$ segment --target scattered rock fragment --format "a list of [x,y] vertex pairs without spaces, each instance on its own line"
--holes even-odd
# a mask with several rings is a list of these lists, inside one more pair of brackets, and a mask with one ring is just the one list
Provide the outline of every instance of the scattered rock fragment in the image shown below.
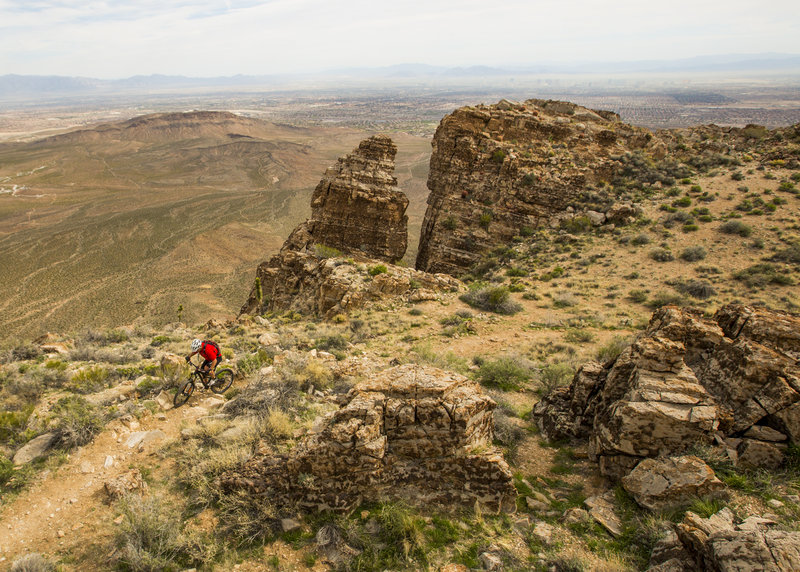
[[655,511],[668,510],[686,505],[696,498],[715,497],[724,496],[724,485],[716,476],[711,468],[697,456],[685,456],[643,460],[626,476],[622,479],[622,485],[640,506]]

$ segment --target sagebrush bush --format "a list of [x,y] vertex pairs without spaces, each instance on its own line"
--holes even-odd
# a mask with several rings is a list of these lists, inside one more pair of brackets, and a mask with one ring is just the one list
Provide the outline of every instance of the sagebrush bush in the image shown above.
[[748,225],[738,220],[728,220],[720,226],[718,230],[723,233],[747,237],[752,234],[752,228]]
[[496,388],[506,391],[514,391],[522,389],[530,380],[534,374],[531,364],[523,358],[516,356],[499,357],[497,360],[485,361],[481,364],[479,369],[476,374],[476,378],[483,386]]
[[59,446],[66,449],[83,445],[91,441],[95,435],[101,431],[106,421],[103,410],[99,407],[87,401],[82,397],[73,395],[59,399],[50,411],[50,425],[53,431],[57,434]]
[[631,344],[630,339],[620,336],[615,336],[597,350],[596,357],[599,362],[603,363],[614,360]]
[[38,553],[29,553],[15,560],[9,572],[54,572],[59,568],[42,555]]
[[544,366],[541,370],[539,375],[541,394],[546,395],[555,389],[569,384],[574,374],[574,370],[569,364],[563,363],[556,363]]
[[794,283],[793,279],[778,267],[770,263],[760,263],[749,267],[734,273],[733,277],[737,280],[741,281],[750,287],[761,287],[769,284],[786,285],[790,285]]
[[518,303],[510,299],[510,294],[508,288],[503,286],[485,286],[472,289],[468,292],[461,295],[459,299],[464,302],[473,307],[492,312],[509,315],[514,314],[522,310],[522,306]]
[[682,260],[686,261],[691,262],[702,260],[707,256],[707,250],[702,246],[694,246],[688,247],[681,251],[679,256]]
[[662,249],[655,249],[649,253],[650,258],[658,262],[668,262],[674,260],[674,256],[670,250],[665,249],[661,248]]

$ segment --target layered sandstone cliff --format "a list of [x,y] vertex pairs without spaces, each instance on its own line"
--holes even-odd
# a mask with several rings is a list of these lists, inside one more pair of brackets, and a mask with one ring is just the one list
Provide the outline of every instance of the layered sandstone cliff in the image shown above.
[[595,111],[565,102],[529,100],[522,105],[504,101],[496,105],[460,108],[443,119],[434,136],[428,183],[430,194],[422,229],[416,267],[421,270],[459,275],[464,273],[487,251],[499,245],[507,245],[514,236],[524,235],[548,221],[551,216],[562,211],[588,187],[611,180],[619,166],[613,155],[651,145],[652,135],[646,130],[621,123],[618,116],[612,112]]
[[329,317],[361,306],[367,301],[399,296],[418,300],[434,298],[437,291],[459,289],[458,281],[443,275],[436,276],[399,266],[379,267],[381,262],[395,262],[404,256],[407,245],[407,197],[395,187],[397,182],[393,175],[396,147],[389,137],[375,136],[361,142],[355,150],[327,170],[312,196],[312,216],[293,231],[278,253],[257,267],[255,283],[240,313],[259,313],[274,309],[292,310]]

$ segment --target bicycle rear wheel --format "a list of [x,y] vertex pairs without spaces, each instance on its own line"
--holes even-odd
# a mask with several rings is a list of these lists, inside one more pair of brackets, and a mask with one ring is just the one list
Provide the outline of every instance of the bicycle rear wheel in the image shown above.
[[193,380],[190,379],[182,384],[175,395],[173,401],[174,407],[179,407],[187,402],[194,390],[194,385]]
[[217,371],[215,382],[211,387],[212,392],[219,394],[224,393],[232,384],[234,377],[233,371],[229,369],[222,369]]

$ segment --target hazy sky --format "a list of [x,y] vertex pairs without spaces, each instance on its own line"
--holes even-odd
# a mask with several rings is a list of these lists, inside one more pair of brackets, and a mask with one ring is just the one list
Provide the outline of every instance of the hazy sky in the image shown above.
[[656,2],[633,0],[235,0],[0,0],[0,74],[48,74],[114,78],[153,73],[195,76],[209,76],[314,71],[356,66],[382,66],[408,62],[438,65],[512,65],[577,61],[620,61],[680,58],[713,54],[779,52],[800,54],[800,0],[671,0]]

